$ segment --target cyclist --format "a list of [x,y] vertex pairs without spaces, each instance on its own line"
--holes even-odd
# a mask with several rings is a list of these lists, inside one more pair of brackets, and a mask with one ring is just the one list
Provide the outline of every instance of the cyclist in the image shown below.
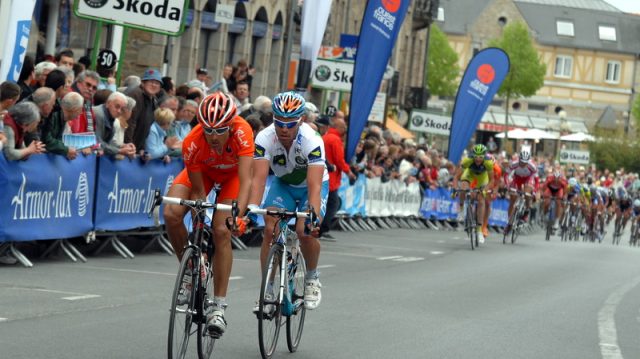
[[485,207],[482,230],[482,233],[485,239],[489,236],[488,227],[488,223],[491,211],[491,205],[492,201],[496,198],[502,183],[502,169],[499,163],[496,159],[494,155],[490,154],[488,155],[494,163],[493,168],[491,175],[493,176],[493,187],[488,189],[493,193],[485,196]]
[[[590,231],[594,230],[595,221],[598,220],[601,225],[601,228],[604,228],[604,217],[603,212],[606,207],[608,198],[607,194],[605,189],[597,186],[592,182],[589,188],[591,203],[588,220],[588,226]],[[598,233],[598,240],[601,241],[602,233]]]
[[[635,199],[633,202],[632,209],[631,215],[633,216],[632,223],[636,222],[635,223],[636,228],[640,223],[640,199]],[[638,239],[634,237],[630,240],[630,244],[635,245]],[[634,235],[634,233],[631,234]]]
[[[216,203],[230,204],[237,198],[239,210],[244,211],[247,204],[251,182],[254,146],[252,130],[249,124],[237,114],[237,109],[234,100],[228,95],[218,92],[204,98],[198,108],[197,116],[198,124],[183,140],[182,151],[185,167],[176,178],[168,192],[168,196],[196,200],[204,200],[215,184],[219,184],[220,190]],[[215,265],[214,278],[213,308],[207,315],[207,327],[209,332],[222,335],[226,329],[224,314],[226,306],[226,295],[232,264],[231,234],[225,224],[228,213],[220,211],[215,213],[212,224],[214,235],[215,248],[214,261]],[[163,210],[168,236],[180,261],[187,241],[187,229],[182,221],[188,209],[184,206],[166,205]],[[190,289],[185,283],[178,300],[185,304],[189,297]]]
[[[273,100],[272,107],[274,116],[273,123],[258,134],[256,141],[254,160],[254,169],[249,208],[256,208],[261,202],[270,168],[275,175],[264,201],[264,207],[271,209],[283,208],[291,211],[296,210],[296,202],[299,203],[297,210],[303,211],[311,207],[315,212],[317,218],[313,222],[297,220],[296,230],[306,264],[304,304],[309,311],[317,308],[321,301],[321,288],[317,268],[320,253],[319,228],[321,219],[324,215],[329,188],[329,178],[325,163],[325,153],[322,138],[304,121],[305,101],[300,94],[293,92],[284,92],[276,95]],[[270,216],[264,216],[265,224],[260,256],[262,269],[265,265],[266,259],[273,237],[273,232],[277,219]]]
[[[539,178],[537,175],[537,167],[531,159],[530,153],[526,150],[522,150],[519,154],[518,161],[512,161],[505,171],[505,180],[508,184],[508,189],[516,189],[532,195],[526,197],[525,204],[525,212],[523,216],[520,220],[526,222],[528,217],[531,199],[537,190],[539,185]],[[509,203],[508,214],[510,219],[514,210],[514,206],[517,198],[517,194],[511,194]],[[510,228],[508,225],[505,229],[505,233],[509,232]]]
[[562,200],[564,197],[564,190],[567,186],[567,182],[564,176],[559,171],[555,170],[552,174],[547,177],[543,185],[544,197],[543,212],[546,218],[552,198],[556,201],[556,211],[553,227],[554,231],[558,229],[558,219],[562,218],[563,210]]
[[621,223],[620,232],[615,235],[621,234],[624,230],[629,219],[631,214],[632,200],[629,194],[625,188],[621,184],[613,191],[614,196],[613,198],[615,213],[615,223]]
[[[453,180],[453,187],[458,189],[458,182],[461,181],[459,188],[461,190],[467,190],[470,188],[493,188],[494,175],[493,177],[494,164],[493,159],[488,155],[486,146],[482,144],[478,144],[473,147],[471,156],[462,159],[461,163]],[[485,218],[484,214],[485,208],[485,200],[477,200],[477,225],[478,239],[479,243],[484,243],[483,222]],[[460,192],[460,204],[459,221],[462,221],[466,212],[463,205],[466,197],[466,192]],[[482,196],[486,196],[483,190]]]

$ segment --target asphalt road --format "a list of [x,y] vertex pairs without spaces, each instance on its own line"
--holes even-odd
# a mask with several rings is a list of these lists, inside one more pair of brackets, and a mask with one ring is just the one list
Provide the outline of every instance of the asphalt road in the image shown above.
[[[290,358],[606,358],[640,358],[640,344],[637,339],[640,328],[640,249],[621,245],[584,243],[561,243],[557,237],[546,243],[540,233],[523,237],[514,245],[503,245],[496,233],[478,250],[472,251],[462,233],[446,231],[387,230],[355,233],[336,232],[337,242],[322,242],[321,270],[324,302],[316,311],[308,313],[304,334],[298,352],[292,355],[286,351],[286,340],[282,331],[277,357]],[[83,263],[73,263],[61,256],[46,260],[35,260],[34,268],[0,265],[0,358],[165,358],[169,300],[177,265],[176,259],[159,252],[138,254],[135,259],[124,259],[106,252]],[[247,251],[234,251],[235,260],[230,284],[227,333],[216,345],[215,358],[259,358],[256,318],[250,312],[259,290],[258,248],[251,248]]]

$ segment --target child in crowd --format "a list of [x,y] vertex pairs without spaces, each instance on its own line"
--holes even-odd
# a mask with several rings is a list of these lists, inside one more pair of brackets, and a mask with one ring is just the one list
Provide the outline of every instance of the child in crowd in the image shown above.
[[149,159],[162,159],[166,164],[171,162],[170,154],[172,151],[181,148],[182,142],[175,136],[167,136],[167,132],[171,127],[175,117],[174,113],[170,109],[164,108],[157,108],[154,113],[155,121],[151,126],[150,132],[145,143],[145,149],[149,156]]

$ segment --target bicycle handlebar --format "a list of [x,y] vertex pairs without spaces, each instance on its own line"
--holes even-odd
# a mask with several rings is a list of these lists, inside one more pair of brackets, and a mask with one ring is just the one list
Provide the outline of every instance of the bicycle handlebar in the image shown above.
[[259,215],[265,215],[276,216],[284,218],[295,218],[293,217],[302,218],[308,218],[313,215],[310,208],[308,212],[290,211],[286,211],[283,209],[271,210],[259,208],[249,209],[249,212]]
[[181,205],[189,207],[195,210],[210,209],[218,210],[223,211],[229,211],[234,213],[238,213],[237,204],[236,200],[232,205],[211,203],[206,201],[198,200],[188,200],[174,197],[162,196],[160,190],[156,189],[154,193],[154,201],[149,213],[150,217],[156,207],[164,203],[164,204]]

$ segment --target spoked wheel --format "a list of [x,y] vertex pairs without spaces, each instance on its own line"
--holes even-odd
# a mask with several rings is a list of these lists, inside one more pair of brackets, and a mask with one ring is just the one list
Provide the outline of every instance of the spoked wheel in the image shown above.
[[265,267],[263,272],[259,302],[258,324],[259,334],[259,345],[261,354],[264,359],[271,358],[275,351],[277,343],[282,317],[280,294],[281,273],[280,269],[283,252],[281,246],[271,246]]
[[477,230],[473,219],[473,212],[471,208],[471,204],[467,204],[467,209],[465,215],[465,227],[470,241],[471,247],[472,251],[473,250],[477,247],[477,243],[475,239],[477,235],[476,230]]
[[306,265],[302,253],[298,251],[293,259],[293,266],[289,273],[289,287],[291,302],[293,307],[293,311],[291,315],[287,317],[286,327],[287,337],[287,342],[288,350],[293,353],[297,350],[303,332],[306,310],[304,303],[305,276],[306,270]]
[[[194,290],[188,291],[185,299],[185,293],[181,293],[183,280],[186,273],[190,273],[189,262],[193,252],[193,248],[187,248],[184,253],[175,283],[171,302],[169,327],[168,336],[168,358],[170,359],[187,357],[189,340],[191,335],[198,330],[194,322],[195,302]],[[197,277],[191,275],[191,282],[186,285],[195,288]]]
[[209,359],[213,351],[217,337],[210,335],[207,329],[207,320],[206,316],[211,309],[213,294],[213,267],[206,267],[206,276],[201,285],[202,285],[200,293],[201,297],[197,304],[201,306],[201,313],[203,313],[202,319],[198,324],[198,349],[199,359]]

